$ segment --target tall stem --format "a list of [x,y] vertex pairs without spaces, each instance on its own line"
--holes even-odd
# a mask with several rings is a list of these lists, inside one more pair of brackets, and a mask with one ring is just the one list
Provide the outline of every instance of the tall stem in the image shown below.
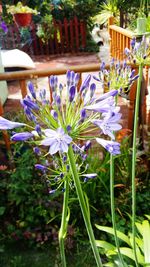
[[76,166],[76,162],[75,162],[73,150],[71,146],[70,146],[68,151],[68,155],[71,169],[74,182],[81,209],[85,224],[89,238],[91,244],[91,248],[92,247],[96,262],[98,267],[102,267],[103,266],[101,261],[97,246],[96,245],[95,239],[92,227],[91,225],[89,213],[88,213],[86,204],[80,181],[78,173]]
[[119,242],[117,234],[116,220],[115,217],[115,207],[114,190],[114,158],[112,154],[110,156],[110,189],[111,205],[111,211],[112,221],[114,233],[115,242],[118,254],[119,259],[122,265],[122,267],[126,266],[123,259],[122,255],[120,251]]
[[136,266],[137,267],[139,266],[137,258],[136,249],[136,240],[135,242],[136,230],[135,224],[136,218],[136,186],[135,177],[136,159],[136,141],[137,135],[138,121],[139,111],[140,93],[141,86],[143,71],[143,66],[141,63],[139,66],[139,75],[137,87],[136,96],[135,110],[134,117],[134,122],[133,135],[133,139],[132,156],[132,225],[133,243],[133,247],[135,260]]
[[65,188],[63,204],[62,216],[60,229],[59,232],[59,245],[60,249],[61,261],[62,267],[66,267],[66,263],[65,250],[64,241],[66,236],[67,230],[67,223],[68,225],[67,218],[68,201],[69,195],[69,184],[67,178],[64,185],[65,187]]

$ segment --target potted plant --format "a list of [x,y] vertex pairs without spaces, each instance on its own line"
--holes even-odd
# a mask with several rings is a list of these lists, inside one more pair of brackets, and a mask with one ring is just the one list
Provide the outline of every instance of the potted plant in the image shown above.
[[25,6],[20,2],[18,2],[17,5],[13,5],[9,6],[10,5],[5,6],[7,7],[7,12],[12,14],[14,18],[14,20],[17,24],[17,25],[21,27],[25,27],[29,26],[32,20],[32,14],[37,14],[37,10],[31,8],[27,6]]

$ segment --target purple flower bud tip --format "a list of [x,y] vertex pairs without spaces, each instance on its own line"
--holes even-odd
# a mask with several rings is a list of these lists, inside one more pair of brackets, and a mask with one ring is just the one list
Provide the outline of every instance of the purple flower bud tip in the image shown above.
[[56,121],[58,118],[58,114],[55,110],[51,110],[51,114]]
[[23,100],[23,104],[30,108],[34,110],[39,110],[39,107],[36,103],[29,99],[25,98]]
[[52,190],[51,191],[50,189],[49,194],[54,194],[56,191],[56,189]]
[[75,86],[74,85],[70,87],[69,92],[69,101],[72,102],[75,96],[76,90]]
[[68,165],[66,165],[66,170],[69,171],[70,170],[70,166]]
[[83,118],[83,121],[86,117],[86,111],[87,110],[83,109],[80,111],[80,116],[82,120]]
[[61,101],[60,95],[59,97],[58,94],[55,98],[55,102],[58,107],[60,107]]
[[85,145],[85,151],[87,151],[91,146],[91,141],[87,141]]
[[68,133],[70,133],[72,128],[69,124],[66,129]]
[[67,156],[63,156],[63,162],[65,163],[67,160]]
[[47,169],[47,167],[43,165],[39,164],[37,164],[36,163],[35,168],[42,171],[43,172],[45,172]]
[[18,133],[14,134],[11,138],[12,141],[25,141],[32,138],[34,135],[32,133],[28,132],[21,132],[23,133]]
[[38,147],[34,147],[33,150],[35,154],[40,155],[41,153],[40,149]]
[[41,128],[40,125],[37,124],[35,127],[35,131],[37,131],[38,135],[41,136],[42,134]]
[[60,178],[63,179],[64,177],[64,173],[60,173]]
[[29,90],[33,98],[36,99],[36,96],[33,83],[31,82],[29,82],[28,85]]

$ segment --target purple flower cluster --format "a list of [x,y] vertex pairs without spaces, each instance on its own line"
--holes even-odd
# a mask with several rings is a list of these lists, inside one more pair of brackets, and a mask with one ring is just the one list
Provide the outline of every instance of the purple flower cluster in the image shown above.
[[133,38],[131,41],[131,50],[127,48],[125,48],[125,54],[130,62],[132,62],[139,65],[140,64],[146,65],[150,65],[150,39],[145,37],[144,34],[141,41],[136,41],[136,38]]
[[[46,99],[46,91],[41,89],[39,96],[41,101],[39,101],[32,83],[28,84],[30,95],[28,95],[21,101],[24,111],[29,122],[29,125],[21,123],[12,122],[0,117],[0,129],[5,130],[25,126],[29,130],[19,133],[15,133],[12,137],[13,141],[27,141],[34,144],[34,151],[37,155],[41,156],[44,147],[48,147],[47,154],[45,154],[54,157],[57,152],[58,156],[56,161],[54,158],[53,168],[50,168],[49,163],[41,164],[36,164],[36,169],[42,171],[46,176],[49,170],[51,172],[52,184],[57,184],[59,189],[63,183],[66,176],[71,178],[71,172],[69,167],[69,163],[67,155],[69,146],[72,145],[75,155],[77,161],[84,162],[82,164],[78,164],[78,170],[84,178],[84,182],[95,177],[95,174],[83,174],[83,170],[80,169],[87,157],[87,152],[91,145],[91,140],[95,140],[109,152],[113,155],[116,155],[120,153],[120,144],[115,141],[115,132],[121,129],[121,125],[119,123],[121,116],[119,107],[116,107],[115,100],[115,96],[119,93],[116,89],[97,97],[95,93],[96,89],[95,83],[90,83],[92,78],[89,74],[82,84],[79,90],[77,90],[77,86],[80,76],[72,71],[68,71],[66,76],[67,78],[66,88],[67,94],[65,104],[64,103],[63,93],[64,87],[58,83],[58,79],[56,75],[49,78],[50,86],[52,90],[53,100],[51,107]],[[101,133],[111,139],[107,140],[98,137]],[[79,143],[80,139],[87,141],[81,146]],[[100,134],[96,134],[96,128],[100,130]],[[52,187],[49,192],[53,192]],[[134,73],[131,74],[131,78],[134,74]]]
[[102,84],[104,88],[110,91],[116,89],[114,90],[118,90],[118,93],[121,95],[126,97],[127,98],[126,94],[128,93],[132,84],[138,77],[138,75],[133,75],[135,74],[135,70],[132,70],[131,66],[127,65],[126,61],[123,62],[123,64],[120,64],[120,62],[115,62],[115,60],[113,58],[110,63],[110,68],[108,69],[107,70],[105,64],[103,61],[100,67],[99,77],[94,76],[93,78],[98,81]]

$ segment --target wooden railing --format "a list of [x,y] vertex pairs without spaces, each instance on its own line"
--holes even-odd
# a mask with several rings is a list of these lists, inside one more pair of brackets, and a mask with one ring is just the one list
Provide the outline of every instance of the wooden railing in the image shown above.
[[126,47],[130,49],[130,44],[131,40],[133,37],[133,32],[122,28],[115,25],[110,25],[109,28],[109,32],[111,41],[110,52],[111,57],[113,57],[121,61],[125,59],[125,55],[124,51]]
[[[109,24],[110,44],[110,56],[115,59],[121,61],[122,61],[126,58],[124,52],[125,48],[129,48],[130,50],[131,46],[130,44],[131,42],[132,37],[133,39],[134,34],[133,32],[114,25],[114,19],[113,17],[109,19]],[[129,94],[130,99],[129,106],[129,112],[130,116],[128,119],[128,125],[130,129],[132,129],[133,119],[134,108],[136,93],[137,83],[134,83],[131,90],[130,91],[130,96]],[[142,109],[143,119],[144,125],[146,122],[146,113],[147,109],[146,102],[146,97],[144,97],[142,105]],[[148,86],[149,78],[148,76],[149,68],[148,66],[145,66],[143,73],[145,81],[145,86],[149,87]],[[136,71],[138,74],[138,70],[136,67]],[[150,123],[148,119],[148,124]]]
[[37,31],[37,25],[31,24],[29,28],[29,33],[25,40],[21,40],[21,35],[19,29],[15,24],[8,26],[8,32],[6,37],[2,39],[2,49],[11,49],[18,48],[27,52],[31,55],[44,55],[57,54],[68,53],[68,52],[72,53],[82,51],[84,51],[86,47],[86,21],[80,20],[76,17],[72,18],[74,19],[68,20],[65,17],[63,21],[53,20],[53,25],[54,31],[52,35],[46,43],[42,42],[40,38],[39,39],[36,33]]

